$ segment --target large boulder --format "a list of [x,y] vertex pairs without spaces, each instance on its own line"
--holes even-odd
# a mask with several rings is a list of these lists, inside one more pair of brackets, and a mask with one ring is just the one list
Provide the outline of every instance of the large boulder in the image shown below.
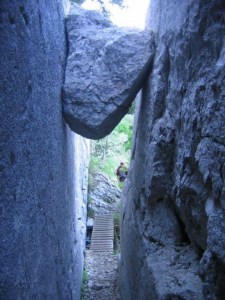
[[72,130],[77,133],[88,138],[95,139],[101,138],[109,134],[124,116],[127,112],[150,70],[153,57],[154,49],[153,34],[149,31],[144,31],[120,28],[113,25],[110,21],[94,11],[86,11],[76,6],[71,9],[71,11],[66,21],[66,25],[69,42],[69,54],[67,59],[67,63],[63,93],[63,106],[64,118]]

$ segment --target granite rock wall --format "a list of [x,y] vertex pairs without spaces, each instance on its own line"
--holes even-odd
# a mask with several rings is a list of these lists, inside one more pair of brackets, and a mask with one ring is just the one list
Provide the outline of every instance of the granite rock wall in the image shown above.
[[[224,277],[225,271],[224,205],[225,151],[224,87],[225,75],[225,6],[223,0],[193,0],[187,1],[151,0],[147,26],[152,31],[151,36],[155,46],[153,68],[143,87],[141,99],[137,100],[131,164],[123,193],[122,232],[120,270],[122,299],[155,299],[225,299]],[[62,87],[64,82],[65,68],[68,51],[64,23],[64,17],[67,3],[59,0],[52,1],[1,0],[0,5],[0,151],[0,299],[80,299],[80,291],[85,228],[87,167],[89,143],[85,140],[73,134],[64,122],[62,115]],[[153,60],[153,52],[149,53]]]
[[[48,1],[0,0],[0,9],[0,138],[0,285],[0,299],[14,300],[35,299],[79,299],[82,273],[84,227],[85,217],[84,203],[86,195],[85,191],[87,174],[87,158],[88,144],[84,139],[73,134],[64,122],[62,114],[61,90],[64,77],[64,72],[67,52],[64,25],[64,17],[67,6],[66,1]],[[81,160],[81,156],[86,159]]]
[[154,32],[156,48],[153,70],[143,87],[141,100],[136,105],[136,123],[131,164],[123,195],[122,230],[120,272],[122,299],[141,299],[145,300],[168,299],[225,299],[225,289],[223,283],[225,279],[225,238],[224,234],[225,218],[225,208],[224,204],[225,194],[225,88],[225,5],[223,0],[203,1],[160,1],[152,0],[146,26]]

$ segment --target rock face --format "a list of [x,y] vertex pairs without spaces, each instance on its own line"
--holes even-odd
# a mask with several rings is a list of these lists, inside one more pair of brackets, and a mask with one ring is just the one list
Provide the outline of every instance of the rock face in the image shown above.
[[[137,104],[132,159],[123,194],[122,232],[120,272],[122,299],[138,299],[225,299],[225,199],[225,103],[224,78],[225,62],[225,0],[208,0],[172,1],[152,0],[148,26],[154,32],[156,51],[150,31],[140,34],[117,29],[93,12],[73,12],[67,22],[70,45],[64,89],[64,116],[73,130],[88,137],[98,138],[108,133],[126,112],[148,71],[155,51],[153,69],[144,87],[141,101]],[[64,27],[64,10],[62,1],[32,1],[1,0],[0,5],[0,171],[0,299],[79,299],[84,245],[82,238],[84,234],[88,144],[84,139],[73,134],[62,120],[61,89],[63,83],[66,57],[66,41]],[[106,33],[113,36],[110,40],[105,38]],[[72,78],[72,68],[77,76]]]
[[66,58],[66,53],[64,27],[64,10],[62,1],[13,1],[1,0],[0,5],[0,121],[0,232],[0,299],[12,300],[35,299],[39,300],[48,299],[79,299],[82,274],[83,256],[83,236],[81,223],[85,221],[85,217],[78,208],[86,199],[84,188],[87,177],[87,159],[81,160],[81,154],[86,158],[88,147],[84,139],[73,134],[62,119],[61,88],[63,81]]
[[106,19],[96,12],[83,10],[75,6],[71,11],[66,21],[66,25],[69,42],[69,55],[67,59],[67,63],[63,93],[63,109],[65,120],[73,131],[91,139],[99,139],[109,134],[124,116],[126,114],[150,69],[153,58],[154,48],[153,38],[151,33],[147,31],[144,32],[135,30],[118,28],[114,26]]
[[148,27],[155,33],[156,51],[152,72],[143,90],[142,98],[136,109],[136,130],[135,130],[131,164],[123,195],[122,252],[120,271],[122,299],[225,299],[225,289],[224,285],[225,275],[225,238],[224,234],[225,220],[225,178],[225,89],[225,45],[224,41],[225,31],[225,8],[224,1],[160,1],[152,0],[148,20]]
[[89,209],[93,211],[96,214],[107,214],[119,211],[120,203],[121,192],[107,177],[100,173],[95,173],[93,179],[93,186],[88,196],[89,200]]
[[[74,144],[73,169],[74,167],[74,197],[75,205],[76,235],[76,239],[77,247],[82,251],[86,248],[85,241],[86,233],[87,211],[88,184],[88,170],[90,150],[90,141],[78,135],[74,135],[72,140]],[[83,258],[81,254],[80,261],[81,265],[83,265]]]

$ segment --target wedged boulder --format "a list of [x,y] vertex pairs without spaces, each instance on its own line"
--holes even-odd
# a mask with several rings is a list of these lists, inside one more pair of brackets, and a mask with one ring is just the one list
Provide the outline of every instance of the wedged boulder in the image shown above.
[[94,11],[86,11],[74,5],[66,21],[66,25],[69,42],[69,51],[65,76],[65,82],[63,90],[63,110],[65,120],[73,131],[85,137],[93,139],[99,139],[109,134],[124,116],[127,112],[133,101],[137,93],[140,89],[146,76],[150,72],[154,51],[154,45],[153,36],[150,31],[143,31],[125,28],[120,28],[113,25],[110,21]]

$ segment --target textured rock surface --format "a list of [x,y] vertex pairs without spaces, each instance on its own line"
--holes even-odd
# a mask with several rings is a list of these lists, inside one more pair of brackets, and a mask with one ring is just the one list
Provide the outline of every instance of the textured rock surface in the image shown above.
[[[76,207],[75,213],[76,225],[76,239],[77,247],[82,250],[86,248],[85,241],[86,234],[87,212],[87,208],[88,186],[88,169],[90,150],[90,141],[78,135],[74,135],[73,139],[74,147],[73,167],[74,169],[74,186],[75,190],[74,199]],[[81,255],[80,260],[81,266],[83,263],[83,258]]]
[[85,269],[88,275],[87,278],[88,280],[86,288],[83,291],[81,299],[84,300],[120,300],[120,296],[118,280],[117,256],[112,253],[104,252],[97,253],[90,250],[87,250],[85,254]]
[[35,299],[39,300],[48,299],[79,299],[82,272],[83,246],[81,241],[83,237],[79,224],[83,220],[78,220],[80,213],[75,202],[80,191],[80,203],[85,199],[82,190],[80,175],[85,178],[86,168],[82,162],[76,165],[81,173],[76,173],[74,169],[74,159],[80,157],[81,151],[85,157],[85,142],[82,149],[83,138],[75,136],[63,122],[61,104],[61,88],[63,80],[66,56],[65,52],[64,15],[62,1],[13,1],[0,0],[0,9],[0,137],[0,265],[0,299],[14,300]]
[[150,68],[153,57],[154,47],[152,35],[147,31],[144,32],[130,29],[124,29],[113,26],[108,20],[104,18],[96,12],[83,10],[75,7],[71,12],[67,19],[66,24],[69,41],[69,55],[67,59],[67,63],[63,96],[63,108],[65,120],[73,131],[82,135],[88,138],[97,139],[101,138],[109,134],[127,112],[141,86],[146,75]]
[[225,89],[225,45],[224,41],[225,31],[225,8],[224,1],[160,1],[152,0],[148,25],[155,34],[156,42],[156,53],[152,72],[143,90],[142,99],[136,110],[136,126],[131,163],[123,197],[122,255],[120,273],[123,299],[225,299],[225,289],[223,283],[225,279],[225,242],[224,229],[225,219],[224,194],[225,138]]
[[121,192],[118,187],[113,184],[109,179],[102,174],[100,173],[96,173],[93,177],[93,186],[88,196],[89,200],[89,209],[93,212],[97,214],[108,214],[114,212],[118,212],[120,205],[120,200]]

